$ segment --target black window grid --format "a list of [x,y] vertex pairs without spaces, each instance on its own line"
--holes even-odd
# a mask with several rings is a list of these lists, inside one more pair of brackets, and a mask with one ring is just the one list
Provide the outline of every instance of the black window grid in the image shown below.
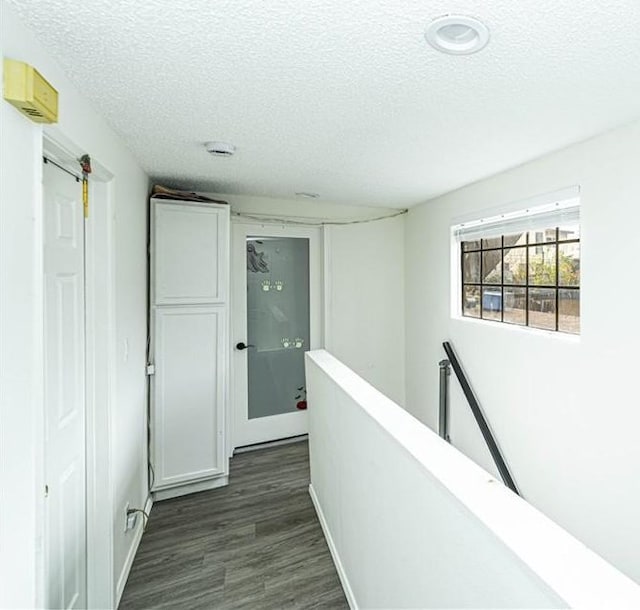
[[[461,242],[460,247],[461,287],[461,310],[463,316],[522,327],[528,327],[570,333],[559,328],[559,291],[563,290],[580,292],[580,286],[565,286],[559,284],[560,264],[560,246],[567,244],[580,244],[580,238],[566,239],[560,239],[560,227],[555,227],[555,239],[548,241],[543,240],[547,230],[540,232],[543,237],[542,241],[530,240],[530,231],[522,232],[525,236],[525,244],[505,246],[505,235],[500,236],[500,246],[485,247],[485,238]],[[531,246],[543,246],[554,247],[555,253],[555,284],[531,284],[529,274],[530,263],[529,254]],[[555,325],[553,329],[531,326],[529,300],[531,289],[544,289],[553,290],[555,294]],[[521,324],[504,319],[505,288],[520,288],[525,290],[525,323]],[[525,252],[525,283],[510,282],[504,283],[504,260],[505,252],[515,248],[522,248]],[[500,319],[484,317],[483,297],[485,288],[500,289],[501,298]],[[500,283],[493,283],[483,282],[484,274],[484,252],[500,252]],[[478,253],[480,261],[480,282],[464,282],[464,254]],[[480,296],[479,311],[479,317],[465,314],[465,287],[477,287]],[[478,241],[481,247],[472,247],[465,249],[465,245]],[[488,239],[499,239],[496,237]]]

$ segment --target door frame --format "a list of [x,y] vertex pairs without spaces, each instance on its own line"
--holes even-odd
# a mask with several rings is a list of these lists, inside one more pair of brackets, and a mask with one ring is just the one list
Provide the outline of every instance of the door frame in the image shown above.
[[[89,186],[90,212],[84,226],[85,292],[85,367],[85,466],[87,607],[115,607],[115,586],[113,564],[113,487],[111,473],[111,407],[115,389],[115,289],[114,258],[115,252],[113,182],[114,175],[98,161],[92,158],[92,171]],[[70,171],[79,174],[78,158],[85,152],[68,139],[55,126],[43,129],[42,151],[44,155]],[[40,520],[42,547],[41,551],[39,597],[43,602],[48,574],[46,545],[48,539],[46,506],[43,502]],[[42,410],[43,447],[41,469],[43,482],[47,452],[44,431],[46,418],[43,395]],[[44,206],[44,189],[39,197]]]
[[[279,223],[259,222],[249,222],[244,219],[232,222],[231,251],[231,290],[230,351],[231,372],[230,413],[226,421],[230,422],[229,435],[229,456],[240,446],[269,441],[263,440],[248,442],[240,437],[239,423],[248,411],[247,356],[235,349],[235,344],[239,341],[246,341],[246,286],[246,234],[300,238],[309,238],[310,342],[309,349],[318,349],[323,346],[324,332],[324,303],[323,234],[322,227],[317,225],[290,225]],[[306,413],[302,414],[305,426],[298,434],[306,434]],[[241,377],[245,379],[244,383],[239,382]]]

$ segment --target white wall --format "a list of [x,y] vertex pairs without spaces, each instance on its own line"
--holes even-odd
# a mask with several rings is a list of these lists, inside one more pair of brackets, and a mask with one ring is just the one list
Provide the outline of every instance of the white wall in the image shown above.
[[404,300],[405,281],[404,266],[404,215],[373,223],[327,227],[325,234],[327,278],[325,295],[327,316],[326,349],[400,405],[404,404],[404,351],[405,347]]
[[[324,251],[325,347],[356,371],[381,391],[403,405],[404,401],[404,215],[388,219],[361,224],[327,225],[324,229]],[[397,214],[399,210],[359,206],[349,206],[320,201],[279,200],[266,198],[218,194],[213,195],[230,203],[232,212],[265,215],[313,222],[330,221],[350,221]]]
[[640,606],[640,587],[612,567],[410,415],[324,350],[308,352],[306,362],[310,407],[310,438],[311,494],[351,608],[371,608],[631,608]]
[[[28,124],[3,101],[0,108],[0,333],[0,607],[34,607],[39,528],[38,523],[42,507],[40,496],[44,482],[41,477],[42,455],[34,451],[35,446],[42,443],[42,369],[43,355],[41,338],[42,326],[42,290],[36,279],[41,277],[40,248],[41,222],[37,211],[40,201],[40,177],[38,152],[41,142],[40,131]],[[2,26],[6,23],[3,11]]]
[[[39,602],[43,496],[42,306],[41,243],[41,203],[42,127],[26,119],[4,100],[0,104],[1,151],[0,210],[0,268],[2,289],[0,293],[0,379],[2,384],[0,408],[0,488],[3,494],[0,509],[0,607],[35,607]],[[6,5],[2,3],[1,55],[32,63],[60,92],[60,123],[51,131],[89,153],[115,176],[111,186],[115,219],[115,338],[117,367],[111,417],[113,498],[114,574],[118,579],[135,535],[123,532],[124,505],[142,506],[146,497],[145,314],[145,254],[147,177],[118,138],[75,89],[44,49]]]
[[[406,256],[407,408],[434,429],[437,421],[438,387],[438,362],[444,355],[440,342],[451,339],[525,498],[640,583],[640,520],[637,515],[640,504],[640,441],[640,411],[637,398],[637,351],[640,338],[640,318],[635,311],[640,299],[640,284],[636,280],[638,228],[640,224],[640,123],[635,123],[576,145],[411,209],[406,224]],[[485,209],[578,184],[581,188],[582,221],[582,331],[579,340],[559,334],[529,331],[483,322],[450,318],[450,226],[456,218],[474,212],[481,218]],[[484,462],[486,454],[471,418],[462,415],[462,397],[458,390],[453,397],[453,411],[458,414],[452,434],[459,447]]]

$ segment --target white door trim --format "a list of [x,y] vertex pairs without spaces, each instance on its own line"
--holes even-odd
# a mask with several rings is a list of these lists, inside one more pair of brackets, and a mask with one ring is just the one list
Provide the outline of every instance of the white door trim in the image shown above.
[[[112,522],[113,492],[111,473],[111,405],[115,387],[115,314],[114,239],[112,174],[96,160],[92,159],[92,172],[90,180],[90,213],[85,225],[85,342],[86,475],[87,605],[91,608],[115,606],[115,588],[113,564],[113,526]],[[56,128],[46,128],[43,134],[43,154],[74,173],[79,174],[78,158],[86,152],[74,145]],[[42,556],[42,579],[47,575],[46,556]]]
[[[231,424],[230,437],[230,454],[239,446],[275,439],[250,440],[241,437],[239,422],[245,415],[248,407],[247,384],[239,382],[239,375],[246,379],[246,355],[236,350],[234,345],[239,341],[246,341],[246,252],[244,246],[246,234],[257,235],[309,238],[310,245],[310,349],[317,349],[323,346],[323,251],[322,229],[318,226],[285,225],[255,222],[232,222],[231,271],[231,340],[230,344],[231,356],[231,412],[228,420]],[[305,421],[303,428],[291,428],[291,436],[306,433],[306,417],[298,418]]]
[[115,593],[113,555],[113,486],[111,474],[111,444],[112,434],[111,423],[112,401],[115,394],[115,289],[113,240],[114,236],[111,183],[93,182],[90,191],[90,214],[86,224],[85,277],[86,350],[87,468],[87,596],[89,608],[112,607]]

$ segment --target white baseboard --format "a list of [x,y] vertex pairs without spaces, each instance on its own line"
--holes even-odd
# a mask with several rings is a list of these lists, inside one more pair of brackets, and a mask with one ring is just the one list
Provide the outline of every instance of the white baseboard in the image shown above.
[[[116,608],[118,607],[136,554],[143,534],[145,519],[139,519],[131,546],[128,553],[122,570],[119,576],[116,587]],[[149,496],[143,510],[149,515],[154,501]]]
[[300,442],[306,442],[308,439],[308,434],[305,434],[259,443],[237,447],[233,451],[233,455],[269,448]]
[[152,491],[153,501],[161,501],[178,497],[193,493],[215,489],[229,484],[229,476],[219,476],[214,478],[208,479],[194,483],[178,485],[171,487]]
[[309,492],[328,546],[347,601],[351,610],[358,610],[359,608],[349,582],[327,523],[318,498],[311,483],[309,486]]

